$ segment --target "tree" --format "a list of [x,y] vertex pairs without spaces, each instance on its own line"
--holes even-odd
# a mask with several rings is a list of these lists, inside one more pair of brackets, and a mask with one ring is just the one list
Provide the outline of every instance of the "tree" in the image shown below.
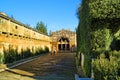
[[46,25],[42,22],[38,22],[36,25],[35,29],[37,29],[39,33],[40,32],[41,32],[46,35],[49,34],[47,32],[47,28],[46,27],[48,26],[44,26]]
[[15,19],[13,15],[9,16],[13,19]]

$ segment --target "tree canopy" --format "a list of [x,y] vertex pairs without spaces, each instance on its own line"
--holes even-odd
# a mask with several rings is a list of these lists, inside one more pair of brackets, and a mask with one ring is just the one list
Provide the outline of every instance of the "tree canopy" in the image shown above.
[[42,33],[46,35],[48,34],[47,31],[47,26],[41,21],[42,22],[38,22],[36,25],[35,29],[39,31],[38,32]]

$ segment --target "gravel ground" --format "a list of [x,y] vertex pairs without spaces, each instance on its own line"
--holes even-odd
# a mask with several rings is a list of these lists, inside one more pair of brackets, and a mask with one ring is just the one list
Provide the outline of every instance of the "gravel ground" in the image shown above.
[[0,73],[0,80],[74,80],[75,71],[75,67],[74,54],[72,53],[59,53],[55,55],[46,54],[48,55],[43,55],[39,57],[34,60],[29,62],[15,67],[11,69],[9,69],[5,71]]

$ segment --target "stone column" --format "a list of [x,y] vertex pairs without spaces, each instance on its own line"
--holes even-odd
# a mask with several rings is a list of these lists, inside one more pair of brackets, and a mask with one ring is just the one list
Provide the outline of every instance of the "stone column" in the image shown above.
[[65,50],[67,50],[67,44],[65,42]]
[[61,44],[61,50],[63,50],[63,44]]
[[60,42],[61,48],[61,52],[63,49],[63,41],[61,39],[61,44]]

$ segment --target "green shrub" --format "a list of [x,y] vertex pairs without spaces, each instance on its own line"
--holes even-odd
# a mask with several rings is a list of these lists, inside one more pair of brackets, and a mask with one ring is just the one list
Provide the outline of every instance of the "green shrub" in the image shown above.
[[95,80],[99,80],[97,79],[102,80],[117,80],[118,74],[119,63],[117,62],[119,62],[116,57],[112,56],[110,56],[110,59],[105,58],[105,55],[103,54],[101,54],[100,57],[93,62],[93,68]]
[[[93,58],[98,58],[101,53],[105,53],[105,58],[101,58],[96,60],[96,62],[103,62],[103,64],[95,63],[98,66],[95,66],[95,77],[97,77],[97,80],[99,79],[102,80],[106,78],[106,79],[110,80],[115,79],[116,72],[113,72],[112,74],[112,69],[113,71],[117,70],[109,67],[113,67],[112,66],[112,61],[117,58],[116,56],[112,56],[111,58],[109,51],[113,49],[114,50],[120,50],[119,46],[120,40],[119,36],[120,32],[120,17],[119,13],[120,9],[120,1],[118,0],[82,0],[82,4],[81,2],[79,9],[78,7],[78,13],[79,23],[76,33],[77,31],[77,48],[78,52],[84,53],[85,57],[85,61],[84,72],[88,75],[90,71],[87,72],[87,70],[86,66],[90,65],[89,64],[89,61],[86,59],[91,56],[86,53],[91,53]],[[113,40],[115,39],[113,38],[119,39],[114,44]],[[120,64],[120,61],[113,63],[114,64]],[[98,67],[99,67],[104,71],[99,71]],[[119,75],[120,73],[119,68],[117,72]],[[119,35],[115,36],[116,32]],[[110,69],[107,71],[105,70],[107,70],[107,68]],[[108,71],[111,72],[108,74]],[[112,41],[113,43],[112,45],[111,46]],[[110,76],[107,76],[107,74],[109,75]],[[118,60],[120,58],[116,59]],[[110,64],[110,66],[107,65]],[[104,69],[101,68],[106,68]],[[117,42],[117,46],[116,44]],[[115,55],[117,54],[113,54]],[[118,57],[118,53],[117,55]]]
[[0,64],[3,64],[5,59],[4,57],[4,53],[0,53]]
[[120,57],[120,51],[113,50],[115,51],[111,51],[110,54],[110,55],[115,57],[119,59]]
[[[26,50],[21,49],[21,53],[18,54],[17,49],[13,49],[12,46],[9,47],[9,49],[6,50],[5,48],[3,48],[4,50],[3,53],[0,53],[0,64],[2,64],[2,63],[11,63],[15,61],[20,60],[20,59],[28,58],[28,57],[35,56],[35,55],[39,55],[43,53],[46,53],[49,52],[49,48],[48,47],[45,47],[44,51],[42,48],[37,48],[36,50],[33,50],[31,51],[28,47]],[[3,54],[4,53],[4,54]]]
[[25,58],[32,56],[32,55],[29,48],[26,49],[28,50],[24,50],[22,53],[24,59]]
[[49,51],[49,49],[46,45],[45,49],[45,53],[48,53]]
[[115,57],[117,62],[118,62],[118,74],[120,77],[120,51],[111,51],[110,54],[111,56]]
[[39,55],[43,53],[45,51],[41,48],[37,48],[36,52],[34,53],[37,55]]
[[86,77],[91,77],[91,59],[90,55],[88,56],[89,55],[85,55],[85,57],[84,61],[85,59],[84,64],[84,69],[83,70]]
[[5,56],[4,55],[5,59],[5,63],[11,63],[17,60],[17,51],[11,48],[8,49],[10,50],[5,50],[4,48],[4,54]]

